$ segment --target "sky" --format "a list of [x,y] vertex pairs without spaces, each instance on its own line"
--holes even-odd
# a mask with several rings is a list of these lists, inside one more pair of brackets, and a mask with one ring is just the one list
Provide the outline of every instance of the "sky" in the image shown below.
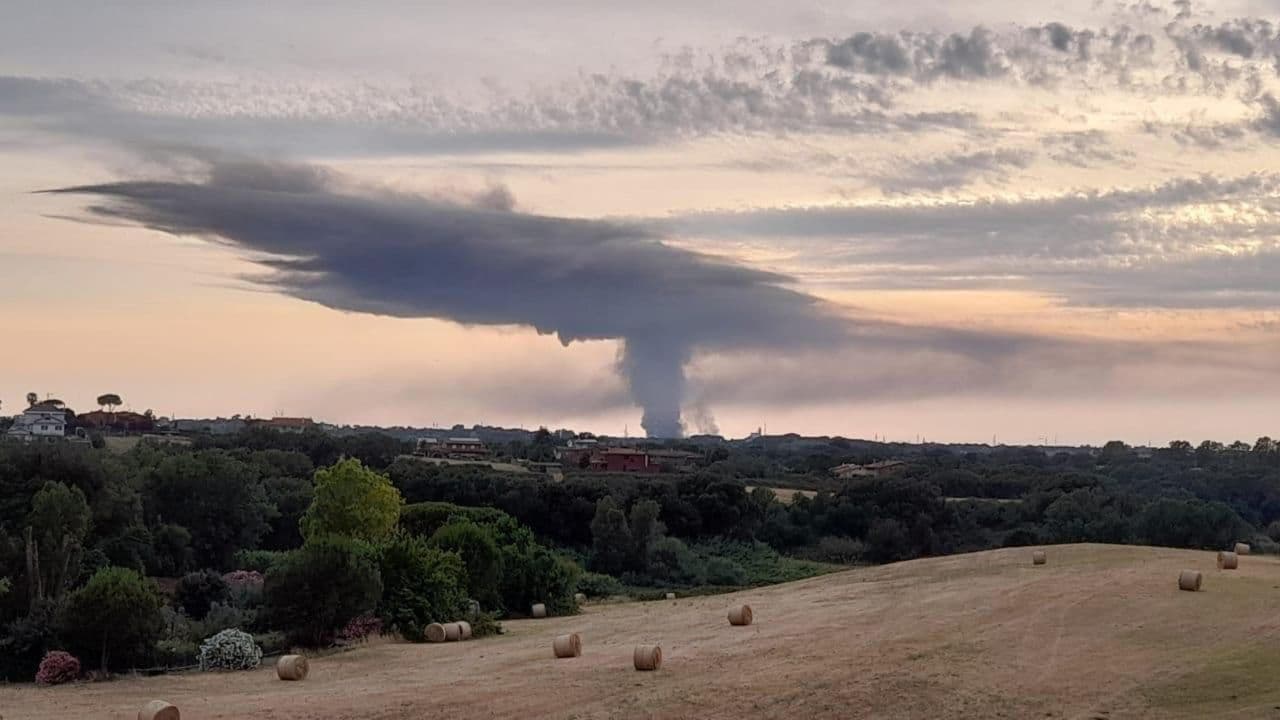
[[18,412],[28,391],[86,410],[102,392],[120,393],[128,407],[176,417],[291,415],[349,424],[550,426],[636,436],[767,431],[913,441],[1084,444],[1253,439],[1280,431],[1280,0],[1136,2],[652,2],[82,3],[6,2],[0,28],[0,412]]

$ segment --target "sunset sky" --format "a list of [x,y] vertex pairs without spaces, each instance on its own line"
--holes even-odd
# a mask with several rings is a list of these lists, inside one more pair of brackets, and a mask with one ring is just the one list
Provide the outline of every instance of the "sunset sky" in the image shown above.
[[77,3],[57,1],[6,3],[0,23],[0,413],[18,412],[28,391],[57,396],[83,412],[105,391],[164,416],[301,415],[338,423],[568,427],[615,434],[771,431],[913,440],[1082,444],[1254,439],[1280,429],[1280,0],[1137,2],[685,2]]

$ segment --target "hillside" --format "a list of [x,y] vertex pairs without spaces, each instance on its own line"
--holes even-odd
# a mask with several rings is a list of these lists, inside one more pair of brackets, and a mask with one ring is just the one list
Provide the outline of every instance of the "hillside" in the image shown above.
[[[468,718],[1009,718],[1280,718],[1280,559],[1256,556],[1243,558],[1239,571],[1220,573],[1210,552],[1079,544],[1049,548],[1049,565],[1032,568],[1029,549],[1012,549],[880,566],[726,596],[590,607],[582,616],[508,623],[506,636],[446,646],[383,643],[315,661],[306,683],[279,683],[271,670],[229,675],[196,673],[45,689],[28,686],[0,687],[0,714],[7,720],[50,720],[71,717],[132,719],[143,701],[160,696],[180,706],[184,720],[215,718],[379,719],[431,717]],[[636,673],[631,666],[631,647],[641,641],[659,642],[666,655],[658,673]],[[552,660],[551,637],[570,630],[582,633],[585,649],[581,659]],[[729,628],[724,610],[739,601],[753,605],[757,622],[749,628]],[[1194,594],[1176,590],[1176,574],[1183,567],[1205,571],[1204,590]]]

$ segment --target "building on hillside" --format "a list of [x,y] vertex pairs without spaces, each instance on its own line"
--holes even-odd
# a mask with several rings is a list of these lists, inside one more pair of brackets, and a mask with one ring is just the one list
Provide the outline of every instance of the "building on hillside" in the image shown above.
[[489,456],[489,450],[479,438],[469,437],[467,438],[448,438],[441,445],[441,449],[446,457],[461,459],[474,459],[483,458]]
[[66,436],[67,421],[65,407],[51,403],[38,403],[14,418],[13,424],[6,433],[6,438],[24,442],[61,442]]
[[697,461],[703,457],[698,453],[676,450],[648,450],[649,463],[656,465],[662,472],[688,472],[694,470]]
[[905,469],[907,465],[906,461],[892,460],[886,460],[863,465],[857,464],[844,464],[830,469],[831,474],[840,479],[850,479],[858,477],[884,477],[892,475]]
[[420,437],[416,439],[414,454],[418,456],[426,457],[441,458],[444,456],[440,440],[433,437]]
[[176,432],[187,433],[207,433],[213,435],[232,435],[241,432],[247,425],[246,421],[237,416],[230,418],[198,419],[175,419],[170,422],[170,428]]
[[604,471],[609,472],[658,472],[660,468],[657,463],[651,463],[649,454],[645,451],[627,448],[611,448],[600,453],[604,461]]
[[311,428],[315,425],[314,421],[310,418],[294,417],[274,417],[268,420],[262,420],[255,423],[257,426],[264,427],[282,432],[300,434]]
[[152,432],[155,428],[155,419],[147,415],[128,411],[108,412],[98,410],[77,415],[76,421],[79,425],[93,430],[122,432],[127,434]]

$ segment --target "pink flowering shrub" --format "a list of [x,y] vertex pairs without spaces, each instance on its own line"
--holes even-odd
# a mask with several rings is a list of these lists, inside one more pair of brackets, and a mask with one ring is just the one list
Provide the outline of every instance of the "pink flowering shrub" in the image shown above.
[[382,631],[382,622],[380,618],[368,614],[351,619],[347,624],[338,634],[339,639],[350,642],[366,640],[370,636]]
[[79,660],[69,653],[62,651],[50,651],[45,655],[40,664],[35,678],[37,683],[43,685],[56,685],[73,681],[80,675],[81,669]]
[[257,571],[237,570],[225,574],[221,577],[227,584],[233,604],[239,607],[253,607],[260,604],[264,587],[264,575]]
[[261,587],[264,583],[264,576],[258,571],[237,570],[223,574],[223,579],[229,586],[242,588],[248,586],[256,586]]

